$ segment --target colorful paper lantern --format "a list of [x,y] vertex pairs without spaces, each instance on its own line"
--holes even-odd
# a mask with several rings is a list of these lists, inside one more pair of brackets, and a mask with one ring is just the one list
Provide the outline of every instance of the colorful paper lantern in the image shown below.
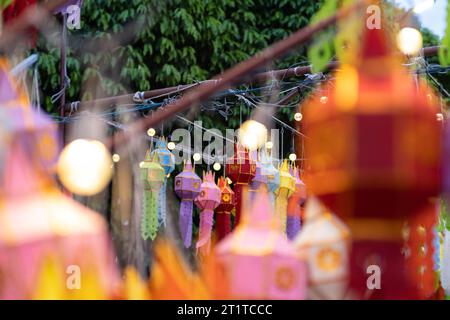
[[141,180],[143,184],[144,193],[143,194],[143,209],[141,219],[141,237],[145,240],[149,239],[154,240],[156,237],[159,225],[158,220],[158,214],[159,192],[165,181],[165,172],[163,168],[159,163],[158,154],[155,152],[151,158],[150,150],[147,150],[144,161],[140,163],[141,176]]
[[269,199],[272,206],[273,212],[275,209],[275,193],[278,189],[280,184],[280,176],[279,171],[273,164],[272,157],[270,157],[265,149],[260,150],[260,155],[262,167],[262,175],[265,175],[267,178],[267,185],[269,193]]
[[295,191],[288,200],[287,219],[286,233],[288,237],[288,239],[293,240],[300,230],[301,224],[301,219],[303,207],[306,201],[306,188],[299,175],[299,171],[295,166],[291,173],[295,179]]
[[255,164],[255,175],[249,184],[249,189],[251,197],[252,199],[252,194],[253,194],[259,190],[263,185],[267,185],[268,178],[266,173],[263,169],[263,165],[262,164],[258,159],[258,154],[257,150],[256,150],[251,153],[251,158],[250,158]]
[[287,214],[288,198],[294,193],[295,189],[295,181],[294,177],[290,174],[289,167],[287,160],[284,160],[279,170],[280,176],[280,185],[278,189],[275,194],[276,195],[275,204],[275,212],[280,220],[282,230],[286,233]]
[[255,201],[249,203],[244,209],[241,222],[235,230],[217,245],[215,252],[218,263],[228,284],[230,299],[302,299],[306,298],[307,276],[307,269],[305,261],[298,257],[295,249],[280,230],[278,220],[271,211],[270,203],[267,192],[261,191],[257,193]]
[[307,175],[307,184],[312,193],[318,196],[325,205],[338,214],[347,217],[377,217],[400,218],[410,214],[426,204],[429,197],[438,195],[440,187],[441,141],[441,126],[435,117],[440,107],[432,102],[403,67],[386,36],[385,31],[388,27],[383,25],[380,29],[364,29],[359,57],[352,65],[344,64],[336,74],[336,82],[327,89],[330,93],[327,104],[320,103],[319,97],[315,96],[303,106],[306,132],[306,149],[310,169]]
[[191,246],[192,238],[192,223],[193,201],[200,193],[202,181],[196,174],[189,160],[185,164],[183,171],[175,177],[175,192],[181,199],[179,218],[179,226],[184,245],[187,248]]
[[235,196],[233,191],[230,187],[228,183],[227,178],[220,177],[218,181],[218,186],[221,192],[221,201],[219,205],[216,209],[216,232],[218,240],[222,240],[225,236],[229,234],[231,230],[231,212],[235,206]]
[[201,185],[201,189],[200,193],[195,200],[195,203],[201,211],[200,216],[199,237],[196,246],[197,250],[200,250],[202,254],[208,254],[210,249],[211,235],[213,223],[214,210],[217,208],[221,201],[221,191],[217,186],[214,181],[214,174],[211,172],[203,173],[203,182]]
[[159,192],[158,218],[159,226],[166,225],[167,199],[167,178],[170,174],[175,168],[175,158],[174,156],[167,147],[167,143],[164,138],[156,141],[155,149],[152,153],[152,155],[157,153],[160,165],[164,168],[165,177],[163,185]]
[[349,258],[351,242],[349,228],[332,213],[327,210],[316,198],[308,199],[305,215],[305,221],[300,232],[293,242],[298,251],[299,255],[305,256],[308,264],[309,276],[308,280],[309,284],[308,298],[313,299],[344,299],[348,290],[349,278]]
[[239,224],[241,212],[242,202],[242,193],[243,187],[249,184],[251,180],[255,177],[256,171],[256,164],[249,158],[249,154],[247,150],[241,146],[236,144],[233,158],[227,160],[226,169],[227,174],[229,178],[233,181],[234,185],[234,191],[236,198],[236,206],[235,225]]
[[[435,119],[440,107],[428,98],[422,84],[405,70],[385,33],[389,28],[383,21],[380,29],[364,28],[358,58],[347,64],[342,64],[336,74],[336,82],[327,89],[330,93],[326,104],[320,103],[319,98],[315,96],[303,106],[308,164],[307,181],[308,189],[314,194],[331,210],[342,217],[351,232],[353,238],[351,258],[351,291],[360,298],[389,299],[420,298],[420,293],[414,283],[407,276],[405,258],[402,254],[405,221],[427,205],[430,197],[438,195],[441,183],[441,123]],[[372,290],[367,288],[368,274],[374,280]],[[378,276],[381,271],[382,284],[380,289],[376,289]]]

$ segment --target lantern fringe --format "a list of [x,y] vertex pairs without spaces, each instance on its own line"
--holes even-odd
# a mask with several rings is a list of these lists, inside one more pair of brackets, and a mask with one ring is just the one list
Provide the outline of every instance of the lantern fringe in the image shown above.
[[193,202],[189,200],[182,200],[180,205],[179,226],[184,245],[185,248],[189,248],[191,246],[192,242],[192,218],[193,206]]
[[201,249],[203,250],[204,249],[206,253],[209,253],[210,247],[212,227],[213,225],[213,219],[214,211],[212,210],[203,210],[200,215],[199,237],[196,246],[197,250]]
[[275,205],[276,209],[275,212],[279,219],[281,224],[282,232],[286,233],[287,217],[287,212],[288,200],[283,196],[281,195],[276,198],[276,202]]
[[143,210],[141,220],[141,237],[145,240],[149,239],[154,240],[156,237],[158,229],[158,211],[157,202],[158,204],[157,194],[148,190],[144,190],[143,201]]
[[167,200],[167,178],[166,178],[162,187],[159,192],[159,197],[158,218],[158,223],[159,227],[164,226],[165,228],[166,224],[166,220],[167,204],[166,198]]
[[288,214],[287,219],[286,231],[288,239],[293,240],[296,236],[300,230],[301,226],[300,216],[293,216],[289,215]]
[[221,240],[231,232],[231,220],[230,215],[232,214],[225,212],[216,212],[216,231],[217,237],[219,241]]

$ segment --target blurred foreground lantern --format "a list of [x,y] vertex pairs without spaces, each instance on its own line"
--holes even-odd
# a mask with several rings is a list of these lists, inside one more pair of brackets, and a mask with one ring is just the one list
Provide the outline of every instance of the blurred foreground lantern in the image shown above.
[[199,195],[202,181],[196,174],[189,160],[185,164],[183,171],[175,177],[175,191],[181,199],[179,218],[179,226],[184,245],[187,249],[190,247],[192,240],[192,223],[193,201]]
[[280,231],[279,222],[272,212],[267,192],[262,191],[257,193],[255,201],[245,207],[241,222],[228,237],[218,244],[215,251],[218,262],[221,266],[227,281],[231,299],[304,299],[306,295],[307,275],[306,263],[298,257],[293,246]]
[[236,198],[236,208],[235,225],[239,224],[241,212],[242,202],[242,190],[244,186],[248,185],[251,180],[255,177],[256,169],[256,165],[249,157],[248,150],[237,144],[235,145],[234,158],[227,160],[226,169],[227,174],[229,178],[233,181],[234,185],[234,191]]
[[[114,261],[106,224],[100,215],[65,196],[59,191],[51,173],[51,169],[55,163],[58,144],[56,140],[56,126],[42,114],[36,115],[24,97],[19,98],[9,80],[0,82],[0,100],[3,106],[0,110],[0,119],[6,120],[0,130],[1,150],[3,166],[0,171],[0,252],[0,299],[105,299],[115,297],[118,275]],[[45,147],[49,148],[49,154],[44,154]],[[0,75],[6,71],[2,68]]]
[[218,181],[218,186],[221,192],[221,201],[219,205],[216,210],[216,227],[217,237],[219,241],[223,239],[226,235],[230,233],[231,229],[231,212],[235,206],[235,197],[234,193],[230,187],[226,178],[220,177]]
[[158,218],[158,222],[159,226],[166,226],[167,196],[167,179],[170,174],[175,168],[175,158],[174,156],[167,147],[167,143],[163,137],[161,140],[157,140],[155,149],[152,154],[158,154],[159,164],[163,167],[165,175],[164,182],[159,192]]
[[201,185],[201,191],[195,200],[195,203],[201,211],[200,216],[199,237],[196,246],[198,251],[200,249],[202,254],[206,254],[209,253],[210,247],[211,234],[212,230],[213,222],[214,211],[221,202],[221,191],[217,186],[214,181],[214,174],[211,172],[203,173],[203,182]]
[[300,178],[299,171],[295,166],[292,173],[295,179],[295,191],[292,195],[288,200],[287,219],[286,233],[289,239],[292,241],[300,230],[301,224],[301,220],[303,207],[306,201],[306,188],[304,184]]
[[143,207],[141,219],[141,234],[143,239],[146,240],[149,238],[153,241],[156,237],[159,225],[158,220],[158,214],[159,192],[165,180],[165,173],[163,168],[159,163],[157,153],[153,154],[152,158],[149,150],[147,150],[144,161],[140,163],[141,176],[141,180],[143,184],[144,193],[143,196]]
[[294,193],[295,189],[295,181],[294,177],[290,174],[289,170],[289,166],[287,160],[284,160],[279,170],[280,176],[280,185],[276,193],[275,211],[279,218],[281,223],[281,227],[284,233],[286,231],[288,199]]
[[426,204],[428,197],[437,195],[440,187],[441,142],[441,127],[435,116],[439,106],[433,104],[423,91],[418,89],[412,77],[404,70],[394,52],[390,51],[391,45],[387,40],[384,28],[370,30],[365,27],[359,60],[353,65],[343,65],[336,75],[336,84],[329,87],[330,93],[328,104],[322,105],[316,96],[304,106],[307,142],[308,163],[310,167],[307,177],[308,188],[336,213],[348,217],[355,216],[378,217],[403,217],[413,212]]
[[349,258],[351,241],[349,229],[334,215],[326,210],[326,208],[315,198],[310,198],[306,207],[305,221],[300,232],[296,238],[294,244],[300,254],[306,257],[308,263],[309,277],[309,285],[308,298],[313,299],[344,299],[348,290],[349,276]]
[[342,217],[350,229],[353,239],[351,259],[351,286],[362,298],[367,292],[367,270],[375,274],[382,271],[383,283],[380,290],[370,290],[372,299],[399,299],[419,297],[419,293],[412,282],[405,277],[405,258],[402,254],[404,225],[406,219],[427,206],[429,198],[437,195],[440,189],[441,145],[441,123],[436,120],[437,105],[433,104],[424,91],[401,65],[384,31],[390,28],[384,25],[379,29],[363,28],[362,45],[357,59],[353,65],[342,65],[336,75],[336,84],[330,86],[328,103],[324,106],[315,97],[304,106],[304,113],[309,170],[307,177],[308,188],[331,210]]

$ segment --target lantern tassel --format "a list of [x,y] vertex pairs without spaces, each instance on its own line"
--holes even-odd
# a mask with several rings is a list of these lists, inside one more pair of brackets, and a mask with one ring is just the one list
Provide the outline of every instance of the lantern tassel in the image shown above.
[[276,209],[276,213],[280,219],[282,230],[285,234],[286,233],[287,215],[287,210],[288,202],[286,198],[282,195],[281,195],[276,198],[276,204],[275,202]]
[[141,237],[145,240],[149,239],[154,240],[156,237],[158,229],[158,210],[157,205],[158,201],[157,197],[157,193],[153,192],[150,190],[144,190],[143,201],[143,211],[141,219]]
[[242,191],[243,185],[238,183],[236,183],[233,190],[235,194],[236,198],[236,202],[235,219],[234,227],[235,227],[239,224],[241,215],[242,197]]
[[206,210],[202,211],[200,215],[199,237],[196,246],[197,250],[201,249],[206,251],[204,252],[209,253],[210,248],[211,232],[212,232],[213,220],[214,211],[206,209]]
[[158,222],[159,226],[166,226],[166,211],[167,211],[166,207],[167,201],[166,202],[167,196],[167,178],[166,178],[162,187],[160,190],[159,194],[159,198],[158,217]]
[[217,237],[219,241],[221,240],[230,233],[231,229],[231,224],[230,213],[228,212],[216,212],[216,229]]
[[293,240],[296,236],[300,230],[301,226],[300,216],[294,216],[288,215],[287,218],[286,232],[288,237],[288,239]]
[[193,206],[193,202],[189,200],[182,200],[180,205],[179,226],[181,234],[185,248],[189,248],[191,246],[192,240],[192,218]]

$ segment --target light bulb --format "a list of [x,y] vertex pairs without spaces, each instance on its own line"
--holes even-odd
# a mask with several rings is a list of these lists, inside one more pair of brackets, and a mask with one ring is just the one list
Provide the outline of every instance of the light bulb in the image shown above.
[[147,131],[148,136],[152,137],[156,134],[156,130],[153,128],[149,128]]
[[77,139],[68,144],[63,150],[58,161],[57,170],[58,176],[65,187],[70,191],[76,194],[87,196],[96,194],[106,187],[110,180],[112,175],[112,158],[108,150],[100,141],[94,140]]
[[113,154],[112,159],[112,161],[116,163],[120,161],[120,155],[118,154]]
[[251,151],[255,150],[263,145],[267,139],[267,128],[261,123],[254,120],[248,120],[244,122],[239,130],[239,139],[242,145]]
[[406,55],[415,55],[419,52],[422,47],[422,36],[420,32],[416,29],[408,27],[405,27],[400,30],[397,36],[397,44],[400,50]]
[[221,168],[221,164],[216,162],[215,164],[214,162],[213,168],[215,171],[219,171]]
[[326,104],[328,101],[328,97],[326,96],[322,96],[320,97],[320,101],[322,104]]
[[200,161],[201,159],[201,155],[198,153],[194,153],[193,158],[194,161]]
[[266,149],[270,149],[273,148],[273,143],[271,141],[267,141],[265,145]]
[[442,113],[437,113],[436,116],[437,121],[443,121],[444,119],[444,117]]
[[291,161],[295,161],[297,158],[296,154],[295,153],[291,153],[289,156],[289,160]]
[[302,115],[300,112],[298,112],[294,114],[294,119],[297,121],[301,121],[303,116]]
[[176,146],[174,142],[169,142],[167,145],[168,149],[170,150],[174,150]]

